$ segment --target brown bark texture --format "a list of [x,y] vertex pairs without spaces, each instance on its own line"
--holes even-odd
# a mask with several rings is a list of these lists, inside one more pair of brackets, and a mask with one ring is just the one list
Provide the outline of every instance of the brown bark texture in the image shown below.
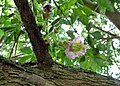
[[48,46],[47,46],[42,38],[41,34],[38,29],[34,16],[31,9],[30,8],[30,7],[27,0],[14,0],[15,4],[17,7],[20,13],[21,17],[21,19],[25,27],[25,29],[27,32],[31,43],[33,48],[33,50],[37,58],[37,60],[39,64],[39,65],[44,66],[51,66],[53,62],[51,57],[50,56],[48,52]]
[[65,67],[61,65],[55,64],[50,68],[44,68],[30,67],[26,67],[15,64],[11,62],[4,62],[0,60],[0,86],[120,86],[120,81],[115,79],[97,74],[93,72],[87,71],[85,71],[81,69],[76,69],[68,67]]

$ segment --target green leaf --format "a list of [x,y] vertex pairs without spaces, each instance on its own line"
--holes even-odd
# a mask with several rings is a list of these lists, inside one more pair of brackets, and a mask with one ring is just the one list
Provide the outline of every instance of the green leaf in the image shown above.
[[17,22],[18,22],[18,18],[17,17],[13,17],[15,18],[11,19],[11,23],[14,24]]
[[6,26],[0,27],[1,30],[8,32],[12,32],[14,29],[15,28],[17,27],[14,25],[12,25],[8,26],[10,25]]
[[120,49],[117,49],[117,52],[120,53]]
[[14,40],[18,40],[20,38],[18,38],[21,34],[21,32],[19,27],[18,25],[18,30],[17,28],[15,32],[14,30]]
[[69,44],[69,41],[65,41],[63,42],[59,42],[61,46],[65,49],[68,48]]
[[31,62],[35,62],[37,60],[34,54],[32,55],[31,56]]
[[37,15],[37,11],[38,3],[36,0],[33,0],[33,10],[35,15]]
[[98,65],[103,67],[104,66],[108,66],[109,62],[106,61],[100,58],[95,58],[95,62],[96,61]]
[[19,59],[20,64],[21,63],[30,62],[31,58],[31,55],[27,55],[22,57]]
[[68,21],[64,19],[61,19],[59,23],[59,24],[63,24],[70,25]]
[[89,34],[87,37],[88,44],[92,47],[94,47],[94,40]]
[[75,17],[79,17],[79,20],[85,25],[87,25],[89,22],[89,17],[92,13],[93,14],[92,10],[87,7],[83,6],[76,8],[73,9],[73,13]]
[[114,12],[114,2],[112,2],[109,0],[98,0],[98,4],[101,8],[105,8],[109,11]]
[[72,5],[76,3],[77,0],[69,0],[69,1],[68,5]]
[[84,5],[84,4],[83,0],[77,0],[78,3]]
[[65,58],[64,61],[65,62],[67,66],[69,66],[73,65],[73,62],[71,62],[71,59],[67,58]]
[[92,54],[94,53],[92,47],[91,49],[87,49],[87,53],[86,51],[87,56],[91,57],[95,56]]
[[67,34],[71,39],[74,39],[75,37],[73,33],[73,31],[69,30],[68,29]]
[[52,25],[49,30],[49,34],[54,28]]
[[76,20],[78,16],[74,13],[72,13],[71,17],[70,15],[71,21],[72,25]]
[[105,51],[107,49],[105,45],[100,43],[97,45],[97,49],[99,49],[101,51]]
[[80,60],[80,64],[81,63],[85,61],[85,56],[81,56]]
[[60,17],[56,19],[50,24],[53,26],[60,21],[61,17]]
[[89,32],[92,27],[90,22],[87,26],[86,24],[86,30]]
[[64,58],[63,56],[65,56],[64,48],[60,47],[62,48],[59,48],[59,52],[57,52],[58,57],[57,55],[58,59],[59,58],[63,57]]
[[85,6],[80,6],[82,7],[74,8],[73,9],[73,13],[74,17],[78,17],[79,15],[79,21],[80,19],[82,23],[86,25],[87,25],[89,20],[89,15],[90,17],[92,13],[93,14],[92,10],[89,8]]
[[6,39],[5,43],[8,44],[13,40],[14,34],[13,33],[9,35]]
[[85,6],[81,6],[83,7],[79,7],[78,9],[84,11],[84,12],[87,16],[91,16],[89,15],[93,14],[92,10],[89,8]]
[[93,70],[91,71],[96,71],[98,67],[99,66],[95,60],[95,59],[96,58],[92,57],[91,56],[89,64],[90,68],[91,69]]
[[98,53],[97,58],[100,58],[104,60],[107,60],[107,56],[106,56],[103,54],[99,54]]
[[95,48],[92,48],[93,52],[94,55],[98,55],[99,53],[99,49]]
[[95,61],[99,64],[97,65],[104,66],[103,61],[104,63],[104,60],[99,58],[95,58]]
[[70,10],[71,6],[73,6],[76,2],[78,0],[69,0],[66,4],[66,8],[69,8]]
[[32,51],[30,47],[24,47],[20,49],[22,50],[21,51],[26,54],[32,54]]
[[100,40],[98,39],[102,38],[102,36],[100,32],[98,31],[96,31],[91,34],[93,35],[95,39]]
[[4,34],[4,31],[2,30],[0,30],[0,36],[1,38]]

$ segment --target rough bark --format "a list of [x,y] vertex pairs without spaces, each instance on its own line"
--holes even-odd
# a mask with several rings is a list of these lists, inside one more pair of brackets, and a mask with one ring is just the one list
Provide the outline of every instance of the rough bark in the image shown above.
[[56,64],[52,67],[48,69],[41,69],[29,67],[22,67],[19,65],[14,64],[9,62],[1,62],[0,60],[0,86],[120,86],[120,81],[115,79],[97,74],[93,72],[87,71],[85,71],[81,69],[75,69],[67,67],[66,67],[59,65]]
[[51,66],[53,62],[51,57],[50,56],[48,52],[48,46],[47,46],[42,38],[41,34],[38,29],[37,26],[35,19],[33,15],[32,10],[31,10],[27,0],[14,0],[15,4],[17,7],[20,13],[21,17],[21,19],[25,27],[25,29],[27,32],[30,39],[31,45],[32,43],[33,50],[37,58],[37,60],[41,67],[42,66]]

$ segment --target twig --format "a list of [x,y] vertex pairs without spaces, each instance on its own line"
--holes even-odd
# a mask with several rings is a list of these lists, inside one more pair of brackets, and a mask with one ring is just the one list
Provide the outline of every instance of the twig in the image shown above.
[[16,55],[17,47],[18,45],[18,41],[15,46],[15,51],[14,55]]
[[99,30],[101,30],[101,31],[106,33],[114,37],[116,37],[120,38],[120,37],[115,34],[111,33],[112,32],[106,31],[104,30],[99,27],[97,27],[94,25],[92,26]]
[[74,28],[72,24],[67,18],[67,17],[64,13],[60,8],[60,6],[58,6],[55,0],[53,0],[53,1],[55,5],[58,9],[58,10],[62,11],[61,12],[68,22],[72,27],[74,30],[74,32],[78,34],[76,29]]
[[25,54],[21,54],[17,55],[11,57],[13,58],[18,57],[23,55]]
[[11,50],[9,58],[9,60],[13,52],[13,50],[15,46],[15,45],[17,42],[19,38],[19,36],[20,36],[22,31],[20,31],[20,32],[15,40],[15,41]]
[[3,35],[0,40],[0,47],[1,49],[5,41],[4,38],[5,40],[5,36]]
[[120,37],[118,36],[113,36],[111,37],[101,38],[99,38],[104,40],[113,39],[120,39]]

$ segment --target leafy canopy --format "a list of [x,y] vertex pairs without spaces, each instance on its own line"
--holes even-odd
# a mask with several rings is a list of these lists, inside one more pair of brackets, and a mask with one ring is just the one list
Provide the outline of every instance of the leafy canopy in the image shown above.
[[[116,27],[106,18],[105,14],[108,10],[109,11],[114,13],[114,8],[115,6],[117,10],[120,10],[120,6],[119,1],[111,0],[58,0],[50,0],[51,5],[52,9],[50,13],[44,13],[42,8],[45,4],[47,0],[35,0],[29,0],[30,6],[33,12],[36,19],[36,21],[38,25],[42,24],[43,26],[42,31],[41,31],[43,35],[42,34],[43,39],[48,41],[47,42],[50,44],[49,48],[49,52],[54,61],[67,66],[71,66],[79,68],[80,67],[84,69],[106,74],[110,75],[109,70],[111,65],[116,64],[117,64],[118,59],[116,58],[120,56],[120,41],[116,38],[114,37],[119,35]],[[12,0],[0,0],[0,55],[2,55],[5,57],[17,62],[23,63],[28,62],[33,62],[37,59],[36,58],[32,50],[32,48],[29,39],[22,22],[21,23],[20,15]],[[87,49],[85,54],[74,59],[70,59],[65,53],[65,49],[64,46],[68,46],[68,41],[72,40],[78,36],[80,36],[84,37],[84,44],[87,45]],[[74,43],[75,47],[77,47],[78,43]],[[74,48],[75,51],[79,51],[78,48]],[[117,45],[114,44],[117,42]],[[95,8],[94,10],[92,9]]]

